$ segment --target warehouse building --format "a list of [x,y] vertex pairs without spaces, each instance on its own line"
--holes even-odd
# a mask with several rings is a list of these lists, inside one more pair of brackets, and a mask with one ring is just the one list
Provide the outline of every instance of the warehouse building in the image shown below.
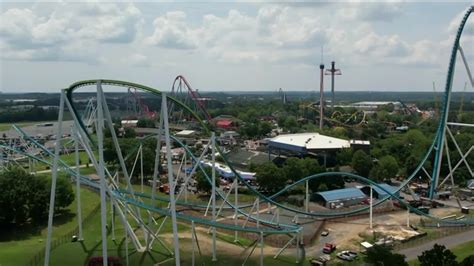
[[367,198],[365,194],[361,190],[357,188],[345,188],[343,189],[339,189],[328,191],[321,192],[317,192],[312,195],[311,201],[318,202],[324,206],[331,209],[350,206],[354,205],[359,204]]
[[363,149],[368,152],[370,145],[370,141],[354,140],[346,140],[323,135],[318,133],[300,133],[296,134],[285,134],[277,136],[268,140],[268,154],[275,154],[279,156],[282,155],[303,157],[309,155],[320,158],[320,163],[327,166],[326,162],[330,165],[334,165],[336,153],[341,150],[350,148],[355,149]]
[[[398,197],[399,196],[399,192],[396,192],[397,188],[398,187],[391,186],[387,184],[383,183],[379,184],[378,185],[383,188],[382,190],[381,188],[374,186],[373,187],[373,198],[377,199],[381,199],[389,195],[389,194],[384,191],[383,189],[384,189],[388,191],[392,194],[394,194]],[[361,188],[362,192],[367,196],[370,196],[370,186],[365,186]]]

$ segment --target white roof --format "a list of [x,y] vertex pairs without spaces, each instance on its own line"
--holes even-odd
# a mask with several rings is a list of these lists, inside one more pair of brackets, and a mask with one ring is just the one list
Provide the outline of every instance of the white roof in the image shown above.
[[392,104],[396,105],[401,103],[398,102],[384,101],[361,101],[363,102],[358,102],[351,104],[354,106],[365,106],[382,105]]
[[134,123],[138,123],[138,120],[122,120],[121,123],[123,124]]
[[196,132],[193,130],[183,130],[176,133],[178,135],[184,136],[188,136],[193,134]]
[[295,146],[303,147],[308,150],[325,149],[331,149],[350,148],[350,142],[347,140],[322,135],[318,133],[300,133],[296,134],[292,134],[280,135],[271,139],[271,142],[290,145]]
[[373,245],[368,242],[362,242],[360,243],[364,248],[368,249],[366,248],[371,248]]
[[362,140],[350,140],[350,144],[365,145],[370,145],[370,141]]

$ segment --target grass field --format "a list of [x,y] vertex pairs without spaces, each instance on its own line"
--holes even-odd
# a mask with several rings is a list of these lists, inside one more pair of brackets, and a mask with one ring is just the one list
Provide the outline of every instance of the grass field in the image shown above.
[[[467,257],[471,255],[474,255],[474,240],[463,244],[454,247],[450,249],[456,256],[457,257],[457,261],[460,262]],[[413,266],[420,265],[417,259],[413,260],[412,259],[409,263],[410,266]]]
[[471,255],[474,255],[474,240],[457,246],[451,249],[451,250],[457,257],[458,261],[462,261],[465,258]]

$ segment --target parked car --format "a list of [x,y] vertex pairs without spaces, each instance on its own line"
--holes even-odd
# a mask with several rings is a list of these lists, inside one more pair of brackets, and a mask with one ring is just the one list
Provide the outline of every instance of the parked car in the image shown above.
[[337,254],[337,257],[342,260],[348,261],[352,261],[358,257],[356,256],[358,256],[356,252],[345,250],[346,251],[342,251]]
[[332,253],[334,250],[335,252],[336,246],[337,245],[329,243],[325,243],[325,247],[324,245],[322,252],[323,250],[323,253],[328,254]]
[[325,236],[324,237],[329,235],[329,231],[328,230],[324,230],[321,232],[321,236]]
[[327,262],[331,260],[331,257],[328,255],[321,255],[320,257],[316,258],[311,258],[309,261],[311,265],[322,266],[326,265]]

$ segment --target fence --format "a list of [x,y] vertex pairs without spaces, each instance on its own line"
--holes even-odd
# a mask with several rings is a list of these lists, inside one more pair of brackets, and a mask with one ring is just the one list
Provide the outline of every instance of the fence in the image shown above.
[[[76,227],[64,234],[58,237],[53,239],[51,243],[51,251],[63,244],[71,241],[71,240],[74,235],[78,235],[78,225],[76,225]],[[42,249],[38,251],[34,257],[26,264],[29,266],[38,266],[42,264],[44,259],[45,251],[45,247],[42,248]],[[94,216],[95,215],[99,212],[100,208],[100,204],[96,205],[93,210],[84,218],[82,223],[84,227],[89,223],[90,223]]]

